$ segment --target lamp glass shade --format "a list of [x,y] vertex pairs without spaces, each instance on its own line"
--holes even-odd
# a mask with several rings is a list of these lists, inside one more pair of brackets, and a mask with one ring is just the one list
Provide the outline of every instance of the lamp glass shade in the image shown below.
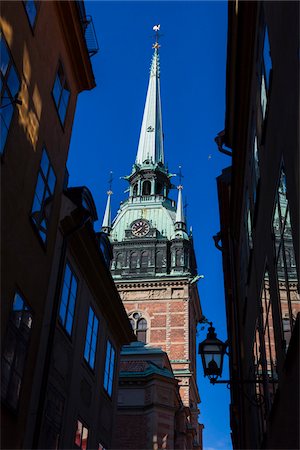
[[207,338],[201,343],[199,345],[199,354],[201,355],[204,372],[204,375],[210,378],[214,377],[215,378],[222,375],[223,359],[226,347],[226,344],[217,338],[213,327],[209,327]]

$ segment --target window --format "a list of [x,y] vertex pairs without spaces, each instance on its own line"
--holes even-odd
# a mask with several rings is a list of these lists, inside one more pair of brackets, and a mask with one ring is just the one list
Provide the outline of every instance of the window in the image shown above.
[[252,194],[253,204],[255,205],[256,201],[257,187],[260,176],[259,157],[258,140],[257,135],[255,135],[253,144],[252,157]]
[[272,68],[272,64],[269,39],[268,29],[266,25],[265,30],[264,42],[263,51],[263,56],[264,68],[266,83],[267,88],[269,89],[270,83],[270,73]]
[[31,217],[38,230],[40,236],[44,243],[46,242],[47,232],[52,207],[52,203],[56,181],[56,177],[53,169],[50,163],[45,147],[43,151],[36,184],[33,204],[31,212]]
[[262,62],[261,85],[261,106],[263,119],[265,118],[267,106],[268,98],[268,94],[270,87],[270,75],[272,67],[272,62],[271,58],[269,38],[268,31],[267,27],[265,27],[264,41],[263,48]]
[[248,190],[246,193],[246,199],[245,218],[245,223],[246,227],[248,244],[248,248],[251,249],[253,248],[253,237],[252,220],[252,216],[250,206],[250,200]]
[[107,343],[106,356],[105,366],[104,377],[104,388],[110,397],[112,394],[113,381],[114,373],[115,350],[110,341],[108,339]]
[[137,339],[138,341],[146,343],[146,338],[147,324],[146,320],[142,318],[143,319],[138,320],[137,325],[136,333]]
[[130,255],[130,268],[133,269],[137,268],[138,259],[138,255],[137,252],[132,252]]
[[156,254],[156,267],[160,268],[161,267],[163,266],[163,252],[161,251],[157,251]]
[[300,298],[298,288],[298,279],[295,261],[295,257],[290,216],[285,173],[283,167],[281,170],[279,185],[275,203],[275,210],[273,220],[273,229],[276,259],[277,277],[277,288],[280,306],[282,321],[282,337],[286,351],[289,345],[291,334],[293,330],[297,314],[300,310]]
[[133,330],[137,337],[138,341],[146,343],[147,341],[147,323],[146,319],[142,317],[142,314],[138,312],[135,312],[130,315],[129,319]]
[[156,194],[161,195],[163,192],[163,184],[159,182],[157,182],[156,185]]
[[37,2],[33,0],[26,0],[23,2],[25,7],[26,11],[31,27],[33,27],[35,22],[37,11]]
[[61,323],[69,335],[71,335],[73,322],[77,291],[77,280],[69,264],[66,262],[64,277],[60,306],[59,314],[59,318]]
[[[258,407],[256,417],[258,424],[259,435],[258,438],[260,442],[264,433],[266,429],[266,403],[261,399],[264,399],[264,384],[257,382],[255,385],[255,391]],[[260,342],[260,326],[259,321],[256,326],[254,342],[253,347],[254,369],[254,376],[257,381],[262,381],[263,377],[263,359],[262,348]]]
[[0,154],[3,153],[12,117],[16,102],[16,96],[20,88],[20,81],[10,54],[9,50],[1,31],[0,34],[0,47],[1,81],[0,87],[1,93],[0,127],[0,132],[1,136],[0,143]]
[[41,448],[50,449],[58,449],[60,445],[60,441],[62,424],[63,420],[64,404],[64,399],[58,391],[49,383],[47,391],[46,404],[44,417],[41,435]]
[[99,322],[92,308],[90,306],[89,311],[88,322],[87,327],[85,347],[84,353],[84,357],[92,369],[94,370],[96,349],[97,345],[98,327]]
[[182,251],[178,249],[177,249],[175,254],[176,256],[175,258],[176,266],[181,266],[183,262],[183,258]]
[[60,120],[63,126],[65,119],[70,97],[70,91],[68,85],[63,68],[60,62],[59,65],[56,76],[52,92]]
[[[272,380],[277,380],[277,369],[276,365],[277,361],[276,354],[274,329],[273,320],[272,304],[270,292],[270,287],[268,271],[266,271],[264,277],[263,285],[261,294],[262,328],[263,341],[265,350],[266,362],[266,370],[268,377]],[[271,383],[269,392],[273,398],[275,393],[276,385],[273,383]]]
[[258,381],[255,386],[256,394],[258,402],[258,412],[257,416],[259,431],[259,438],[261,440],[266,429],[266,420],[272,406],[277,388],[277,382],[278,377],[276,364],[277,364],[273,318],[272,303],[268,270],[266,270],[264,276],[261,293],[260,304],[260,314],[257,320],[256,326],[255,337],[253,348],[254,368],[254,378]]
[[20,293],[16,293],[14,299],[9,323],[2,354],[1,392],[1,397],[11,408],[16,409],[18,404],[25,363],[29,342],[30,334],[32,326],[32,313],[30,309],[26,304]]
[[151,191],[151,185],[150,181],[144,181],[143,183],[142,190],[142,194],[145,195],[150,195]]
[[118,253],[116,256],[116,260],[115,265],[116,269],[122,269],[123,263],[123,255],[122,253]]
[[75,436],[75,444],[76,448],[81,448],[79,449],[86,450],[87,448],[87,443],[89,430],[88,429],[80,420],[77,420],[77,426]]
[[137,196],[138,190],[138,184],[136,183],[133,187],[133,196]]
[[140,264],[142,269],[146,269],[148,268],[149,256],[149,252],[147,251],[143,251],[141,254],[141,264]]

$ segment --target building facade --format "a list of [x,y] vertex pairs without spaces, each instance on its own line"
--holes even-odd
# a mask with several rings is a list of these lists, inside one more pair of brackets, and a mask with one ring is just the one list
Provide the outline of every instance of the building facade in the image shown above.
[[[102,230],[109,233],[113,249],[113,259],[111,271],[137,339],[151,346],[160,347],[168,355],[175,378],[178,382],[182,406],[188,410],[184,431],[164,442],[167,448],[192,448],[201,448],[201,437],[202,427],[198,421],[200,399],[196,382],[196,327],[202,316],[200,302],[196,283],[198,279],[192,235],[187,233],[182,201],[182,186],[178,185],[178,198],[177,205],[169,196],[169,192],[174,187],[171,182],[171,175],[166,166],[164,157],[160,85],[159,45],[156,41],[152,59],[149,82],[137,154],[131,174],[126,178],[129,184],[129,198],[121,204],[120,209],[112,224],[110,220],[110,191]],[[163,436],[157,436],[158,441],[162,442]]]
[[232,163],[217,179],[219,199],[221,230],[215,238],[218,247],[222,250],[230,357],[231,395],[231,424],[233,444],[235,449],[246,448],[293,449],[299,448],[299,314],[300,308],[299,285],[299,60],[297,55],[299,40],[299,4],[294,2],[229,2],[228,13],[227,85],[225,130],[216,137],[219,150],[232,157]]
[[87,188],[68,189],[66,164],[77,97],[81,91],[95,88],[95,82],[90,59],[98,47],[82,1],[38,2],[32,0],[21,2],[2,2],[1,11],[1,274],[1,448],[80,448],[110,446],[116,402],[119,356],[121,346],[135,338],[108,268],[110,261],[110,245],[105,235],[94,233],[93,224],[97,217],[94,202]]

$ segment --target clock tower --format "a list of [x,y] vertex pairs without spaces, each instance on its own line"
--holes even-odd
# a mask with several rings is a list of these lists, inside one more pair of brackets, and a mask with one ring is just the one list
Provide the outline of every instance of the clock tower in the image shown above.
[[[129,197],[123,202],[113,222],[110,221],[110,190],[102,228],[103,231],[109,234],[113,249],[113,257],[111,272],[138,340],[156,347],[160,347],[167,353],[175,376],[179,383],[179,391],[189,424],[192,448],[201,449],[201,426],[198,421],[200,399],[196,382],[196,329],[202,315],[197,286],[197,273],[192,234],[187,232],[182,199],[182,184],[177,185],[177,202],[170,197],[170,191],[176,187],[171,182],[172,175],[165,164],[163,140],[160,86],[159,44],[155,41],[146,100],[136,159],[130,175],[124,178],[129,182]],[[176,448],[184,448],[180,442],[180,432]]]

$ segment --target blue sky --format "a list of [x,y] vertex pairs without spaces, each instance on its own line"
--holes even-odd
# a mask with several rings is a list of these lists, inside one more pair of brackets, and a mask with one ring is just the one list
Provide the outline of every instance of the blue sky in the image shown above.
[[[183,172],[184,197],[187,201],[188,225],[193,227],[193,232],[199,273],[206,277],[198,282],[203,314],[213,322],[219,338],[226,340],[226,327],[221,253],[215,248],[212,237],[220,228],[219,222],[216,180],[222,169],[230,164],[230,159],[218,152],[214,139],[218,132],[224,129],[227,20],[227,2],[129,1],[116,2],[88,1],[86,5],[87,13],[92,15],[101,51],[92,60],[97,86],[94,90],[79,95],[68,162],[71,186],[87,185],[92,193],[98,210],[99,222],[95,224],[100,229],[106,201],[110,169],[114,174],[112,205],[115,216],[119,203],[126,198],[127,183],[119,177],[129,174],[136,155],[152,55],[153,25],[161,23],[161,88],[165,157],[171,172],[176,173],[180,164]],[[203,437],[205,450],[231,449],[229,422],[229,392],[225,385],[213,386],[203,376],[203,370],[199,359],[197,379],[202,402],[200,419],[205,427]],[[198,341],[206,338],[206,330],[199,331]],[[172,182],[178,185],[178,178],[174,177]],[[172,198],[177,198],[175,190]]]

